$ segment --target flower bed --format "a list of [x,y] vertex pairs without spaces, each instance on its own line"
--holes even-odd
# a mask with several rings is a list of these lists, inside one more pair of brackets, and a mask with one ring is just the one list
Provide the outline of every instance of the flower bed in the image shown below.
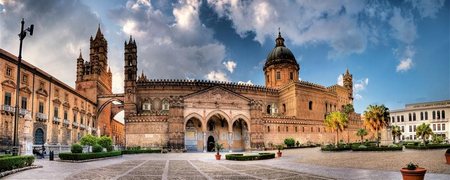
[[275,153],[257,153],[253,154],[226,154],[225,156],[227,161],[228,160],[245,161],[258,160],[271,159],[275,158]]
[[450,144],[429,144],[425,146],[421,145],[405,145],[405,148],[410,149],[424,150],[429,149],[439,149],[450,148]]
[[18,168],[21,168],[32,165],[34,161],[34,156],[2,156],[4,157],[0,158],[0,172],[6,171]]
[[83,160],[100,158],[118,156],[122,155],[122,151],[110,151],[112,152],[108,152],[90,153],[61,153],[59,154],[59,158],[62,160],[72,160],[76,161]]
[[161,149],[144,149],[146,150],[142,149],[132,149],[130,150],[124,150],[123,149],[122,154],[133,154],[148,153],[161,153]]

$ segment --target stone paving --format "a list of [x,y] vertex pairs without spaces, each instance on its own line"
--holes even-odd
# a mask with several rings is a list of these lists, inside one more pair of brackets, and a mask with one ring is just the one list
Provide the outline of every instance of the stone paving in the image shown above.
[[[352,156],[353,161],[349,160],[345,163],[351,163],[351,168],[349,164],[334,167],[330,166],[319,165],[317,161],[322,161],[327,162],[329,158],[344,157],[352,152],[344,153],[322,153],[317,147],[316,149],[284,150],[282,158],[277,158],[268,160],[250,161],[230,161],[226,160],[216,161],[214,158],[214,153],[184,153],[148,154],[124,155],[120,157],[103,160],[81,163],[73,163],[44,160],[40,159],[36,160],[35,164],[44,166],[41,168],[33,169],[6,176],[5,179],[108,179],[124,179],[128,180],[151,179],[175,179],[179,180],[186,179],[381,179],[385,180],[394,179],[401,179],[401,175],[397,167],[391,168],[394,170],[386,170],[358,165],[359,159]],[[415,152],[400,152],[399,156],[406,155],[421,158],[428,158],[420,155],[427,154],[442,153],[438,151]],[[438,179],[446,180],[450,179],[450,174],[439,174],[427,172],[425,179]],[[398,156],[390,156],[389,153],[379,152],[379,154],[374,153],[354,154],[359,156],[364,155],[368,158],[386,156],[393,159]],[[436,163],[436,166],[443,166],[444,173],[450,171],[450,165],[447,165],[439,160],[430,159],[430,164]],[[377,159],[381,162],[385,162],[387,159]],[[337,162],[327,163],[334,166]]]

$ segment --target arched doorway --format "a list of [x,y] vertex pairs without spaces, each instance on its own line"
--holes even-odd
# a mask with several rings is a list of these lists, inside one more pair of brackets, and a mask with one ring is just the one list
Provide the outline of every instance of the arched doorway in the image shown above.
[[202,129],[202,125],[200,120],[194,117],[192,117],[186,122],[185,129],[185,145],[187,150],[190,151],[202,151],[203,149],[203,141],[204,141]]
[[36,129],[36,130],[34,134],[34,144],[36,145],[40,145],[44,144],[44,131],[40,128]]
[[213,136],[209,136],[207,142],[207,151],[210,152],[215,151],[214,146],[215,148],[215,141]]
[[248,147],[250,146],[250,140],[248,130],[248,124],[242,119],[240,118],[233,122],[233,127],[232,133],[233,131],[232,144],[232,150],[235,151],[243,151]]

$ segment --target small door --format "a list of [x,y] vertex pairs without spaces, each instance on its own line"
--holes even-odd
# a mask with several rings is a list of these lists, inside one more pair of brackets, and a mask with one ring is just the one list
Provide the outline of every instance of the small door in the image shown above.
[[36,145],[40,145],[44,144],[44,132],[41,128],[37,128],[39,129],[36,129],[34,137],[35,139],[34,144]]
[[207,142],[207,150],[208,152],[212,152],[216,150],[214,148],[215,146],[215,141],[213,136],[209,136]]

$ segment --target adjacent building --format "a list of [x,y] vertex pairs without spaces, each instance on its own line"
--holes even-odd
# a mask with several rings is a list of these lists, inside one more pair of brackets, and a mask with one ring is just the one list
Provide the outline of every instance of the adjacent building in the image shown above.
[[[446,140],[448,140],[450,135],[449,124],[450,116],[449,118],[450,108],[450,100],[446,100],[442,101],[428,102],[409,104],[406,104],[404,109],[392,110],[390,112],[390,125],[398,125],[401,129],[403,133],[400,137],[400,140],[419,140],[419,137],[416,136],[416,130],[419,125],[423,123],[429,124],[434,134],[441,136]],[[393,139],[392,135],[389,136]]]

